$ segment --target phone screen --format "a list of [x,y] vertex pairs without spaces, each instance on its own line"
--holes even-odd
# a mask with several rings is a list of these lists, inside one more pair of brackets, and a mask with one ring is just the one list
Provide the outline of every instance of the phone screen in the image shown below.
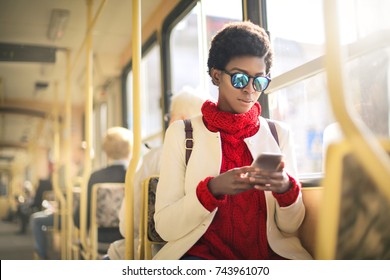
[[260,168],[264,170],[268,170],[271,171],[276,170],[281,161],[283,157],[283,155],[279,153],[263,153],[258,156],[258,157],[253,163],[252,165]]

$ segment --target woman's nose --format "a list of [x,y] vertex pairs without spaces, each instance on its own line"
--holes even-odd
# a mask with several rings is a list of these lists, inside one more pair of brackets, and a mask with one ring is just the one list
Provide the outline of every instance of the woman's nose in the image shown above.
[[244,88],[248,93],[252,94],[256,93],[256,91],[254,87],[254,81],[253,79],[255,78],[250,78],[250,79],[248,83]]

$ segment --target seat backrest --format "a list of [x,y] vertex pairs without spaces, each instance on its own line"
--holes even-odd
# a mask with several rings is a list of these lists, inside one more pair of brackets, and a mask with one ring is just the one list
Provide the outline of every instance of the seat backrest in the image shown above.
[[[106,252],[108,243],[98,242],[98,229],[103,228],[118,228],[119,232],[119,218],[118,214],[124,197],[125,183],[99,183],[93,185],[92,190],[91,201],[90,222],[91,220],[89,233],[90,245],[86,250],[86,255],[94,260],[98,258],[100,250]],[[99,247],[104,246],[104,249],[99,249]]]
[[[323,205],[326,205],[326,209],[321,209],[321,221],[319,229],[318,246],[318,259],[353,260],[390,260],[390,201],[385,194],[385,190],[389,190],[389,184],[378,184],[365,168],[353,151],[353,147],[349,142],[345,141],[331,146],[327,155],[327,160],[326,164],[327,172],[324,182],[325,191]],[[390,142],[386,139],[380,143],[390,156]]]
[[302,195],[304,204],[306,209],[305,218],[299,230],[299,237],[303,245],[306,249],[314,258],[316,253],[316,235],[318,226],[319,214],[319,210],[323,193],[323,187],[306,187],[302,189]]
[[155,211],[156,191],[157,186],[159,178],[160,177],[154,176],[149,178],[148,183],[148,196],[147,200],[148,214],[148,228],[147,233],[149,241],[154,242],[165,242],[159,235],[156,230],[155,227],[154,215]]
[[[91,205],[96,201],[96,211],[95,213],[96,223],[98,227],[119,227],[119,219],[118,215],[124,195],[124,183],[98,183],[93,186],[92,202]],[[91,223],[93,218],[91,217]],[[92,210],[91,215],[93,216]]]
[[151,176],[143,181],[142,192],[142,199],[141,208],[142,206],[140,221],[140,252],[139,258],[148,260],[152,259],[152,255],[158,251],[166,242],[160,237],[155,228],[154,215],[155,211],[156,191],[159,178],[158,176]]

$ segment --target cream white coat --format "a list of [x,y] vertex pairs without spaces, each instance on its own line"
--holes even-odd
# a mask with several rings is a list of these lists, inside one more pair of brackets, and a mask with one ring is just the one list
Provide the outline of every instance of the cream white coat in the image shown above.
[[[217,176],[220,170],[222,157],[220,134],[211,132],[205,127],[201,115],[192,119],[194,146],[187,168],[185,162],[185,140],[184,123],[180,121],[175,122],[169,126],[166,133],[163,150],[160,177],[157,189],[155,220],[157,231],[163,239],[169,242],[157,253],[154,259],[180,259],[196,242],[205,232],[215,216],[217,209],[211,212],[204,208],[197,198],[196,189],[199,182],[209,176]],[[270,246],[278,254],[289,259],[311,259],[310,254],[304,249],[296,236],[296,232],[304,219],[305,211],[301,194],[295,203],[287,207],[280,207],[270,191],[266,191],[267,217],[267,235]],[[293,148],[292,136],[284,123],[275,122],[279,138],[280,148],[273,137],[265,119],[260,116],[260,129],[254,136],[244,139],[254,159],[263,152],[282,152],[285,157],[285,168],[288,173],[296,177],[296,166]]]

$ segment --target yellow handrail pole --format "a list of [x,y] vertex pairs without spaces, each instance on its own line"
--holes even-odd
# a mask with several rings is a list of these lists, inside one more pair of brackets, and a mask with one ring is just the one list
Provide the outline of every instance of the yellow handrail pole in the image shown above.
[[125,184],[125,201],[126,205],[125,220],[125,240],[126,250],[125,259],[134,259],[134,177],[140,156],[141,146],[141,107],[140,84],[141,80],[140,75],[141,51],[141,17],[140,0],[132,0],[132,55],[133,89],[133,130],[134,140],[132,156],[129,167],[126,173]]
[[[92,52],[92,32],[88,32],[86,36],[86,43],[85,47],[86,59],[86,70],[85,99],[85,141],[86,145],[85,154],[83,179],[80,196],[80,241],[82,245],[82,253],[87,253],[84,256],[85,260],[90,258],[89,253],[90,252],[87,240],[87,192],[88,182],[92,167],[91,161],[92,147],[92,124],[93,102],[92,66],[93,61]],[[92,8],[93,0],[86,0],[87,6],[87,27],[91,23],[92,17]]]
[[341,45],[340,41],[339,24],[338,16],[337,0],[323,0],[324,7],[326,42],[326,53],[325,62],[330,100],[336,120],[338,121],[347,141],[351,144],[353,151],[362,165],[389,201],[390,201],[390,190],[389,186],[390,178],[390,160],[387,154],[381,146],[376,138],[355,113],[345,101],[343,78],[344,77]]
[[68,212],[67,217],[67,253],[68,259],[72,259],[72,249],[73,215],[72,211],[73,209],[73,189],[71,171],[72,156],[71,141],[71,131],[72,109],[71,99],[70,82],[71,69],[70,68],[70,50],[66,50],[66,74],[65,103],[65,120],[64,143],[65,165],[65,179],[67,203],[67,208]]
[[243,8],[242,6],[243,12],[243,20],[246,21],[250,18],[248,18],[247,5],[248,5],[247,0],[246,0],[242,1]]
[[36,139],[32,138],[29,143],[27,148],[28,152],[28,156],[26,164],[28,165],[26,166],[30,166],[32,173],[31,183],[34,185],[36,184],[37,180],[37,172],[38,168],[36,164],[33,164],[39,161],[37,160],[38,156],[38,139]]
[[71,64],[71,71],[72,71],[76,64],[87,42],[87,38],[92,31],[94,26],[95,26],[96,22],[100,15],[106,2],[106,0],[102,0],[94,17],[92,21],[87,23],[87,30],[86,35],[84,38],[84,40],[77,53],[73,62],[73,64]]
[[32,181],[35,185],[38,181],[38,166],[34,163],[38,162],[38,149],[39,145],[38,143],[42,133],[45,124],[47,120],[47,116],[46,114],[45,118],[41,119],[38,124],[34,134],[29,144],[28,145],[28,153],[30,156],[28,163],[31,167],[33,170],[33,177]]
[[53,188],[55,195],[59,202],[60,215],[61,219],[61,227],[60,231],[61,237],[61,259],[66,259],[66,240],[65,236],[66,228],[66,205],[65,198],[60,187],[59,180],[59,172],[60,150],[60,138],[59,115],[58,92],[58,82],[55,82],[54,87],[54,106],[53,111],[54,133],[54,159],[53,182]]

